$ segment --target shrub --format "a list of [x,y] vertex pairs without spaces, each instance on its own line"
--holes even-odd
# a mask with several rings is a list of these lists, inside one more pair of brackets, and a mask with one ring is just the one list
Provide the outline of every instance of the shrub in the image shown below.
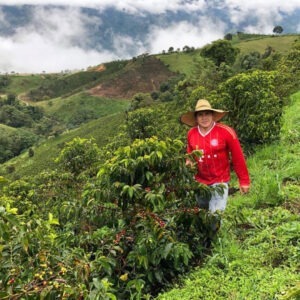
[[97,163],[99,154],[99,149],[97,145],[93,139],[89,139],[75,138],[71,142],[67,143],[59,155],[56,161],[61,167],[63,169],[75,175],[79,175],[82,172],[91,168]]
[[149,109],[143,108],[145,109],[140,109],[130,112],[128,112],[127,117],[126,126],[126,130],[129,136],[132,140],[137,139],[141,139],[148,138],[155,134],[156,129],[155,124],[156,126],[156,115],[154,110],[153,109]]
[[[116,262],[117,275],[114,279],[115,284],[128,291],[130,286],[136,285],[137,279],[141,279],[143,284],[143,291],[154,293],[180,273],[188,269],[191,264],[191,258],[195,256],[195,261],[201,256],[206,238],[212,234],[213,223],[218,219],[217,215],[209,215],[195,206],[194,190],[208,192],[208,188],[201,185],[193,179],[193,173],[185,165],[184,144],[178,140],[166,140],[160,141],[155,137],[144,140],[135,140],[131,145],[117,150],[112,158],[103,165],[98,174],[99,186],[95,191],[97,195],[90,198],[98,198],[102,209],[101,218],[98,219],[98,227],[105,226],[117,229],[114,244],[121,248],[122,258]],[[126,273],[127,284],[122,283]]]
[[276,96],[274,84],[275,72],[255,71],[250,73],[239,74],[231,78],[221,85],[216,96],[218,100],[218,105],[230,111],[228,115],[228,121],[236,130],[242,142],[248,149],[255,145],[269,143],[278,139],[280,130],[280,123],[282,112],[282,101]]

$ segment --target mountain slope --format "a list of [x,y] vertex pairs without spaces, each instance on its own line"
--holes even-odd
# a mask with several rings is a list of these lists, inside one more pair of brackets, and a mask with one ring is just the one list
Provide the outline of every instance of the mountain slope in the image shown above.
[[94,95],[116,98],[126,98],[128,99],[132,97],[137,93],[149,93],[159,90],[161,84],[176,74],[168,70],[167,66],[154,56],[149,56],[145,55],[134,59],[127,65],[123,71],[113,78],[102,83],[91,89],[90,92]]

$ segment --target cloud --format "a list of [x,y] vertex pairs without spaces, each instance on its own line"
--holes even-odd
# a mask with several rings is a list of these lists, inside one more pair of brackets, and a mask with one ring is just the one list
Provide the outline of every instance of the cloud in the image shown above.
[[13,36],[0,37],[0,68],[1,72],[41,72],[44,70],[48,72],[56,72],[67,69],[78,69],[85,68],[90,65],[94,65],[115,59],[116,55],[103,49],[99,51],[88,49],[89,40],[88,39],[87,24],[92,23],[96,21],[101,22],[101,20],[89,19],[76,8],[58,8],[46,9],[42,7],[38,7],[34,9],[31,22],[26,26],[17,29]]
[[139,14],[144,11],[154,13],[163,13],[167,11],[192,11],[203,10],[207,5],[205,0],[191,0],[187,1],[177,0],[153,0],[149,1],[141,0],[100,0],[71,0],[73,1],[65,0],[0,0],[0,5],[57,5],[79,7],[87,7],[92,8],[105,9],[109,7],[113,7],[119,10],[129,12],[127,13]]
[[246,26],[242,29],[247,32],[252,33],[263,33],[268,34],[272,33],[273,28],[281,22],[283,17],[282,13],[289,15],[293,14],[297,9],[300,9],[300,1],[298,0],[281,1],[265,0],[264,1],[258,0],[245,1],[235,0],[225,0],[222,3],[221,1],[219,6],[226,10],[230,20],[233,24],[238,25],[243,24],[245,20],[249,19],[255,20],[255,25]]
[[[126,59],[145,52],[154,53],[159,53],[172,47],[181,49],[185,46],[194,47],[200,47],[222,37],[231,30],[259,33],[271,34],[275,25],[281,25],[283,15],[291,15],[300,10],[300,0],[294,0],[285,1],[261,0],[244,1],[238,0],[171,0],[100,0],[0,0],[0,29],[11,25],[12,33],[8,35],[0,35],[0,72],[7,72],[57,72],[68,69],[80,69],[118,59]],[[131,15],[137,16],[141,22],[145,21],[147,31],[139,37],[108,30],[105,34],[111,42],[111,50],[104,49],[98,32],[103,21],[100,14],[88,15],[81,8],[94,8],[101,11],[111,7]],[[31,21],[21,27],[12,26],[8,21],[1,5],[23,5],[31,3]],[[212,16],[212,9],[221,11],[224,18],[231,21],[231,27],[226,23]],[[169,18],[171,14],[183,17],[178,21],[174,22]],[[300,24],[294,26],[296,31],[300,32]],[[147,18],[151,14],[151,20],[157,20],[155,24]],[[96,46],[94,42],[98,38]],[[52,4],[46,8],[47,4]]]
[[176,50],[178,48],[182,50],[183,46],[195,47],[195,48],[204,46],[213,40],[216,40],[223,37],[226,30],[226,26],[222,21],[216,22],[206,17],[201,17],[196,25],[193,25],[185,21],[179,23],[175,23],[168,27],[164,28],[153,26],[152,29],[147,38],[147,42],[149,46],[149,52],[154,53],[159,53],[163,51],[163,50],[168,51],[169,48],[172,47]]

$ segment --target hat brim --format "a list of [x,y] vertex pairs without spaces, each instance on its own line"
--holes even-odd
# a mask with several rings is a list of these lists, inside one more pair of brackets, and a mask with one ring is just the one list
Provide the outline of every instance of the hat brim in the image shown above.
[[[197,126],[197,123],[195,117],[195,112],[197,111],[191,111],[181,115],[180,120],[180,122],[187,125],[191,127]],[[213,120],[216,122],[220,120],[227,114],[228,114],[228,111],[219,110],[215,109],[211,109],[209,110],[213,112]],[[200,109],[199,111],[201,111]]]

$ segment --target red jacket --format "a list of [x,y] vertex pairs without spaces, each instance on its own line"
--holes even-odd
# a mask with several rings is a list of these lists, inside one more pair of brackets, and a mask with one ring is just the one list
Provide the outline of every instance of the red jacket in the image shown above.
[[195,177],[197,181],[209,185],[216,183],[229,182],[230,178],[230,161],[232,161],[233,167],[238,177],[240,186],[250,186],[250,179],[244,156],[239,141],[235,132],[231,127],[219,123],[215,123],[211,130],[204,135],[199,131],[198,126],[189,130],[187,137],[188,141],[187,152],[190,153],[194,150],[199,150],[202,152],[202,156],[198,161],[198,172]]

